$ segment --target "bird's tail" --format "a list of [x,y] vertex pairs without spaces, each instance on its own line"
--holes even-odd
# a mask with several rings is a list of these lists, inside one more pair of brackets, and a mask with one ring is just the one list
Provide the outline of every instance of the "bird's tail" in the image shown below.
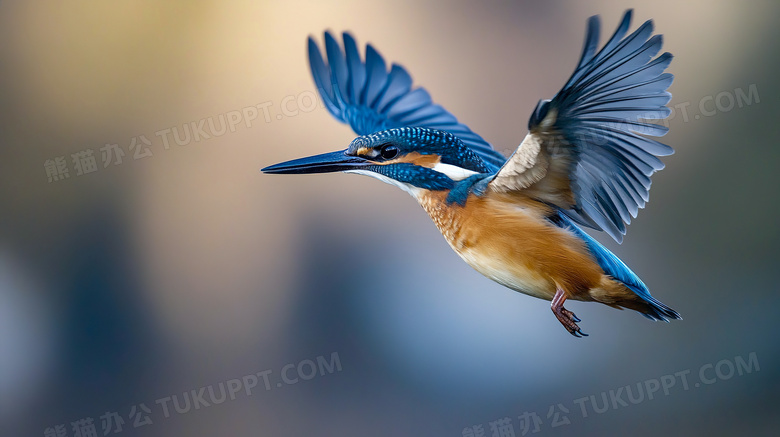
[[634,289],[631,285],[609,277],[604,277],[598,290],[591,291],[591,297],[597,301],[619,309],[625,308],[637,311],[649,319],[656,321],[669,321],[669,319],[674,319],[681,320],[682,318],[679,313],[661,302],[643,290]]
[[671,319],[682,319],[678,313],[652,296],[647,287],[633,271],[614,254],[582,230],[562,213],[552,218],[553,222],[564,229],[568,229],[581,238],[590,252],[604,271],[609,276],[603,280],[599,290],[591,293],[592,297],[598,301],[617,308],[628,308],[638,311],[651,320],[664,321]]
[[[641,309],[636,309],[646,317],[652,320],[659,321],[668,321],[669,319],[682,320],[681,316],[679,313],[658,300],[649,294],[645,295],[640,295],[634,290],[633,290],[640,304]],[[626,286],[630,289],[632,287]]]

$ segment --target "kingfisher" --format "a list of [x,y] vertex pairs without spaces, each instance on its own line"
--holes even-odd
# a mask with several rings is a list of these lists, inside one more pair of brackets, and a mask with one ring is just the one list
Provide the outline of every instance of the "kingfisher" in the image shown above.
[[554,97],[539,101],[529,118],[527,136],[508,159],[441,106],[434,103],[426,89],[414,86],[407,70],[394,62],[389,68],[374,46],[367,44],[363,58],[353,37],[344,32],[342,47],[329,31],[324,34],[325,59],[313,37],[308,38],[308,58],[313,78],[327,110],[338,120],[349,124],[358,136],[346,149],[288,161],[263,168],[261,172],[273,174],[299,174],[341,172],[370,176],[408,192],[426,211],[453,250],[477,272],[510,289],[551,302],[551,310],[563,327],[575,337],[587,336],[577,324],[582,321],[563,305],[568,300],[598,302],[615,308],[635,310],[651,320],[681,319],[680,314],[653,297],[638,276],[618,257],[585,232],[582,227],[605,233],[621,244],[628,224],[647,203],[652,174],[665,166],[658,157],[673,154],[673,148],[648,137],[662,137],[669,128],[651,121],[668,118],[672,74],[665,72],[673,57],[668,51],[660,55],[662,35],[654,35],[651,19],[628,35],[633,11],[627,10],[613,35],[599,50],[600,18],[595,16],[588,18],[583,51],[571,77]]

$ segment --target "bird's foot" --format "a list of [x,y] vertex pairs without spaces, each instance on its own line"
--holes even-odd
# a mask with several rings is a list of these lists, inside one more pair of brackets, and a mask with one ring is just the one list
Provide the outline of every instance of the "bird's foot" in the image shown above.
[[588,336],[588,334],[582,332],[580,327],[575,323],[581,321],[574,313],[562,307],[557,309],[553,308],[553,311],[556,317],[562,325],[566,328],[568,332],[576,337]]
[[558,288],[556,294],[553,299],[551,304],[551,308],[558,321],[566,328],[568,332],[576,337],[588,336],[588,334],[583,333],[577,323],[581,321],[573,312],[568,310],[563,307],[563,303],[566,299],[564,291],[560,288]]

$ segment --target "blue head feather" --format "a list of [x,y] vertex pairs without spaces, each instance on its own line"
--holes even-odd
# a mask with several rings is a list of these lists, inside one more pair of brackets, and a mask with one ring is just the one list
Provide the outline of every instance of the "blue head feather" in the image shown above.
[[492,173],[492,169],[470,148],[463,143],[458,137],[445,131],[418,127],[401,127],[382,131],[358,137],[354,139],[347,150],[347,154],[356,154],[360,148],[379,149],[386,145],[393,145],[399,149],[399,156],[414,152],[424,155],[436,155],[440,157],[441,163],[453,165],[479,173]]

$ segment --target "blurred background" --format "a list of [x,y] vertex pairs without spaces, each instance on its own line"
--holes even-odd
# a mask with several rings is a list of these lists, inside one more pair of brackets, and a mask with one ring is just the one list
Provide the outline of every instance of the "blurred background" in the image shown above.
[[[4,2],[0,3],[0,433],[5,436],[175,435],[358,436],[671,435],[775,435],[780,419],[774,410],[780,379],[780,349],[774,332],[780,301],[775,271],[778,260],[778,71],[780,56],[777,2],[505,2],[231,2],[229,1]],[[682,313],[684,322],[652,323],[637,314],[592,304],[570,303],[590,337],[576,340],[562,329],[545,302],[510,291],[477,274],[453,253],[420,207],[402,191],[368,178],[340,174],[291,177],[261,175],[258,169],[280,161],[343,148],[354,136],[316,101],[305,50],[309,34],[321,42],[323,30],[351,31],[361,46],[371,41],[389,62],[400,62],[437,101],[507,155],[525,137],[527,120],[538,99],[551,97],[569,76],[579,57],[587,16],[602,15],[602,44],[615,28],[625,9],[636,6],[633,29],[651,17],[674,56],[670,132],[663,140],[678,150],[655,177],[651,201],[632,225],[623,245],[597,235],[643,278],[655,296]]]

